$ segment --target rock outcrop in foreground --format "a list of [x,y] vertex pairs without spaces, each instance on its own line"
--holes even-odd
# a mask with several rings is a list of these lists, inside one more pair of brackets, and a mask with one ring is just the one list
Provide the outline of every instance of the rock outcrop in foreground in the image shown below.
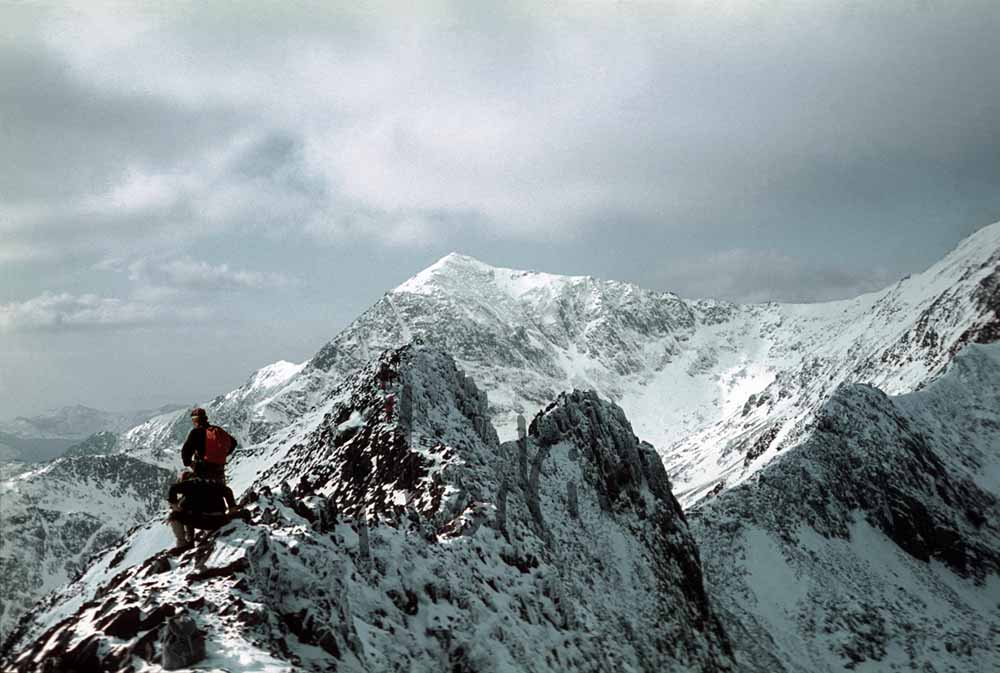
[[651,447],[638,441],[620,408],[589,393],[565,393],[535,417],[522,439],[501,445],[488,419],[486,396],[441,352],[407,347],[387,352],[331,393],[321,420],[305,435],[290,434],[274,455],[258,457],[262,467],[243,496],[251,521],[235,521],[176,558],[156,550],[170,544],[164,525],[153,523],[134,532],[23,626],[6,664],[15,671],[159,670],[187,666],[236,670],[369,671],[731,671],[730,645],[704,591],[698,553],[661,462]]

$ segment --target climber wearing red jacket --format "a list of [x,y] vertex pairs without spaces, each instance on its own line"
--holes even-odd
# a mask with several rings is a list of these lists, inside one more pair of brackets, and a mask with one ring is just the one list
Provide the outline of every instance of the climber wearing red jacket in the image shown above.
[[204,478],[225,480],[224,469],[228,455],[236,449],[238,441],[220,427],[209,424],[206,410],[199,407],[192,410],[191,419],[194,426],[189,433],[182,447],[181,454],[183,465],[193,467],[197,476]]

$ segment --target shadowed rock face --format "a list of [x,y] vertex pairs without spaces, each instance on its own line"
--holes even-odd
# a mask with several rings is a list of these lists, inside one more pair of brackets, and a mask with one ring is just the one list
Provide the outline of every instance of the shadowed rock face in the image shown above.
[[570,441],[581,448],[585,465],[584,474],[597,492],[604,508],[609,510],[622,494],[636,507],[642,508],[644,504],[640,497],[640,488],[644,486],[661,501],[676,505],[676,500],[671,496],[669,479],[660,459],[651,445],[637,440],[623,411],[616,405],[606,404],[594,391],[561,393],[559,398],[535,418],[528,430],[542,447],[550,446],[562,441]]
[[[578,506],[567,497],[565,514],[558,517],[558,525],[547,525],[541,516],[543,492],[557,492],[559,481],[581,485],[596,502],[602,513],[612,517],[623,516],[649,525],[642,531],[649,548],[661,551],[653,558],[653,584],[662,595],[673,598],[655,603],[654,622],[649,625],[656,646],[683,651],[703,633],[721,643],[721,652],[730,655],[728,640],[705,595],[701,567],[696,546],[692,542],[683,512],[671,492],[669,479],[653,447],[637,439],[622,410],[589,391],[574,391],[564,394],[532,420],[527,437],[518,442],[505,444],[509,455],[514,445],[525,449],[532,467],[527,482],[520,483],[536,525],[554,550],[563,548],[560,532],[568,520],[571,524],[580,516],[573,510]],[[508,469],[505,475],[509,482],[517,483],[517,472]],[[677,611],[684,611],[684,619],[676,620]],[[504,463],[513,467],[513,459]]]
[[755,485],[738,491],[742,498],[720,496],[705,512],[728,510],[732,518],[764,523],[785,532],[804,524],[828,537],[850,538],[849,529],[859,515],[885,534],[910,555],[924,562],[935,558],[960,576],[978,579],[1000,572],[1000,536],[995,525],[983,526],[986,521],[997,521],[1000,505],[994,495],[980,488],[970,476],[949,468],[905,412],[883,393],[867,386],[852,386],[841,391],[820,413],[815,434],[785,460],[762,472]]
[[967,343],[975,343],[986,344],[1000,340],[1000,256],[990,261],[995,269],[989,276],[982,279],[973,293],[973,297],[979,306],[982,319],[961,336],[952,348],[952,354],[956,353]]
[[174,560],[161,553],[124,568],[122,552],[156,531],[142,529],[99,562],[74,590],[86,599],[77,609],[59,612],[66,597],[56,597],[8,662],[17,671],[44,670],[46,660],[65,666],[96,665],[115,671],[133,656],[151,664],[166,664],[165,633],[182,612],[204,636],[206,657],[196,665],[207,668],[232,666],[215,653],[238,650],[256,662],[276,661],[302,671],[393,671],[605,671],[624,667],[638,671],[687,670],[707,673],[732,670],[728,641],[704,593],[698,554],[664,472],[650,447],[638,441],[620,409],[589,392],[568,393],[538,415],[523,440],[501,445],[486,419],[487,399],[445,354],[410,346],[386,353],[332,392],[321,421],[260,475],[243,498],[251,514],[249,523],[235,521]]
[[407,507],[425,516],[434,516],[454,505],[455,496],[448,497],[448,491],[473,490],[479,499],[484,499],[492,476],[499,440],[488,420],[487,397],[459,370],[449,356],[409,346],[387,352],[329,394],[335,401],[313,432],[302,442],[291,446],[284,455],[254,481],[254,489],[277,488],[283,481],[295,485],[298,492],[324,493],[338,510],[352,516],[379,517]]

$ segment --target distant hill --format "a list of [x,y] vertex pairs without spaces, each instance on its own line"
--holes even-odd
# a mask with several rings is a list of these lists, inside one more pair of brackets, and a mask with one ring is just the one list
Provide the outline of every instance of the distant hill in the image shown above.
[[66,450],[96,434],[106,432],[118,434],[155,416],[181,409],[183,405],[170,404],[157,409],[120,412],[110,412],[79,405],[67,406],[30,417],[20,416],[8,421],[0,421],[0,461],[16,460],[26,462],[43,462],[60,456]]

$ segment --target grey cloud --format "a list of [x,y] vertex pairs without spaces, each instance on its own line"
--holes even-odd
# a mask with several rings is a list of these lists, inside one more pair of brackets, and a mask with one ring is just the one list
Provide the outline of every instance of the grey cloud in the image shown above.
[[700,258],[667,264],[658,271],[657,283],[689,298],[716,298],[742,303],[761,303],[769,301],[802,302],[818,302],[848,298],[883,288],[897,280],[884,267],[862,270],[841,268],[827,264],[816,264],[775,251],[740,249],[730,249]]
[[78,295],[46,292],[38,296],[21,302],[0,304],[0,328],[4,331],[25,331],[40,330],[63,331],[91,328],[115,328],[157,324],[171,317],[173,312],[166,307],[90,294]]
[[[616,278],[686,294],[743,300],[839,298],[877,287],[930,265],[974,227],[1000,219],[1000,40],[1000,5],[994,2],[916,3],[893,0],[876,3],[574,3],[439,3],[410,10],[388,3],[345,8],[313,3],[254,3],[254,12],[221,1],[190,5],[4,5],[0,20],[0,297],[9,342],[33,342],[31,354],[2,353],[5,367],[42,360],[72,322],[100,324],[99,316],[157,307],[187,338],[161,335],[163,322],[128,344],[136,330],[119,330],[115,347],[139,371],[151,348],[194,363],[189,342],[216,351],[204,392],[221,392],[263,361],[303,358],[382,293],[446,252],[456,249],[504,266]],[[188,325],[188,301],[208,303],[255,337],[221,346],[216,328]],[[58,364],[67,396],[74,390],[72,363],[101,348],[99,334],[73,333],[80,352]],[[306,282],[278,287],[265,275],[290,269]],[[92,270],[95,261],[123,259],[119,274]],[[74,288],[65,300],[41,299],[44,288]],[[273,303],[266,326],[258,305],[279,293],[285,301]],[[147,265],[130,280],[127,264],[139,260]],[[32,381],[32,369],[23,364],[17,381]],[[13,409],[23,396],[8,395],[0,404]],[[174,363],[156,363],[169,375]]]
[[[877,184],[900,185],[889,200],[966,171],[970,155],[995,156],[1000,95],[994,64],[1000,57],[994,36],[1000,10],[987,3],[918,10],[903,2],[847,12],[828,4],[805,11],[750,5],[725,15],[680,4],[664,10],[620,6],[554,13],[544,11],[450,8],[415,16],[267,7],[260,17],[235,16],[219,4],[192,15],[166,11],[136,18],[135,36],[126,16],[91,15],[88,35],[70,23],[46,32],[42,57],[22,52],[9,68],[22,112],[12,118],[21,156],[51,129],[70,129],[71,166],[85,165],[83,150],[94,148],[102,194],[130,179],[123,167],[135,165],[141,173],[190,176],[170,214],[154,210],[128,220],[141,231],[180,226],[191,232],[243,229],[305,233],[335,242],[361,234],[390,245],[449,235],[439,222],[464,217],[468,228],[530,239],[577,231],[601,212],[624,211],[666,227],[693,217],[723,221],[732,211],[758,207],[774,217],[798,221],[817,203],[879,197]],[[248,135],[242,155],[217,163],[213,157]],[[975,167],[978,176],[1000,177],[1000,165],[986,160]],[[54,159],[35,153],[30,176],[42,175]],[[255,34],[252,45],[230,28],[234,21]],[[85,138],[88,128],[100,129],[91,146]],[[101,26],[117,39],[101,40]],[[1000,212],[1000,196],[988,202]],[[987,204],[981,189],[972,197]]]
[[0,42],[0,81],[5,82],[0,94],[0,147],[5,158],[5,169],[0,171],[0,193],[7,203],[69,203],[78,197],[103,191],[117,182],[132,166],[151,166],[167,172],[190,160],[191,153],[212,145],[241,127],[241,114],[235,110],[208,106],[192,110],[147,93],[138,80],[130,90],[112,91],[94,87],[71,76],[65,61],[38,45],[11,45]]
[[[285,274],[268,272],[234,269],[227,263],[198,260],[188,256],[158,261],[143,259],[127,263],[127,270],[130,280],[144,286],[197,291],[244,290],[285,287],[302,281]],[[122,269],[120,264],[105,263],[102,268]]]

